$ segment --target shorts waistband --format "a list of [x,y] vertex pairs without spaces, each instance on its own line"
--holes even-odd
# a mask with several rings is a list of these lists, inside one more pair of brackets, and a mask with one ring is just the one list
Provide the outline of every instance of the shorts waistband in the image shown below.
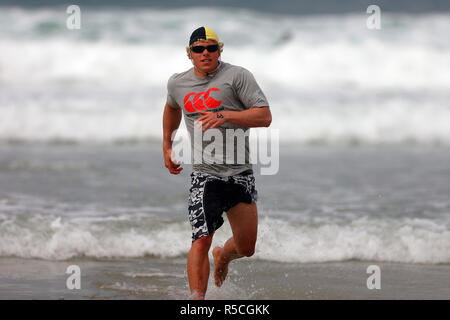
[[[192,171],[191,175],[201,175],[214,176],[218,178],[225,178],[234,177],[232,176],[224,177],[216,175],[213,174],[200,171]],[[233,176],[246,176],[253,175],[253,171],[252,169],[248,169],[244,171]]]
[[251,169],[249,169],[245,171],[238,174],[238,175],[242,175],[246,176],[247,175],[251,175],[253,174],[253,170]]

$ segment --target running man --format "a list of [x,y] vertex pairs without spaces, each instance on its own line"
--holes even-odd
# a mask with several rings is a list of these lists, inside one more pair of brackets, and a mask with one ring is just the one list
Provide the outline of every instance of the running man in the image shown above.
[[[237,150],[236,139],[232,139],[235,160],[241,150],[245,151],[245,161],[219,162],[203,153],[208,143],[194,139],[194,131],[219,130],[226,138],[226,131],[233,130],[247,133],[250,127],[268,127],[271,122],[271,114],[267,100],[251,73],[244,68],[220,61],[223,44],[209,27],[203,26],[193,31],[189,40],[189,45],[186,49],[188,57],[193,62],[193,67],[186,71],[172,75],[168,81],[168,94],[163,116],[163,151],[165,165],[171,174],[179,174],[183,167],[173,159],[172,133],[179,128],[183,112],[187,129],[190,135],[192,155],[198,151],[202,156],[202,162],[193,162],[188,207],[189,218],[192,228],[192,245],[187,257],[187,272],[192,299],[204,299],[206,293],[210,269],[208,253],[211,245],[214,233],[224,222],[222,215],[225,211],[232,230],[232,236],[225,243],[223,247],[216,246],[212,252],[215,266],[214,279],[216,286],[221,286],[226,277],[230,261],[243,257],[249,257],[254,254],[257,235],[257,193],[251,164],[249,160],[249,150],[248,135],[245,139],[245,148]],[[228,138],[223,145],[230,143]]]

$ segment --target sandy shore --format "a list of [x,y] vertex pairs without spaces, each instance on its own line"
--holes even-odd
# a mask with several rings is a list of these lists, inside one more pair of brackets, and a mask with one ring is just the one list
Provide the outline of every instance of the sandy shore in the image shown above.
[[[230,268],[229,277],[222,288],[214,287],[211,276],[207,295],[207,299],[287,299],[291,300],[318,299],[450,299],[449,277],[450,265],[419,265],[391,263],[350,262],[310,264],[283,264],[249,259],[233,262]],[[170,259],[155,259],[151,258],[126,260],[96,261],[89,260],[53,261],[12,258],[0,258],[0,299],[188,299],[188,291],[184,258]],[[78,265],[81,270],[81,289],[70,290],[65,286],[69,274],[64,273],[69,265]],[[367,278],[371,275],[366,272],[369,265],[379,265],[381,272],[381,289],[368,289],[366,284]]]

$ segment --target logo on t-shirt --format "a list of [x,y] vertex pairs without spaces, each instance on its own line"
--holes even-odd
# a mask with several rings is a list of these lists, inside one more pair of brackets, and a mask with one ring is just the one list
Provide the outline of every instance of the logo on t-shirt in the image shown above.
[[184,106],[186,111],[189,112],[203,111],[209,109],[214,109],[220,106],[221,101],[215,100],[210,94],[214,91],[221,91],[217,88],[211,88],[204,92],[191,92],[187,94],[184,98]]

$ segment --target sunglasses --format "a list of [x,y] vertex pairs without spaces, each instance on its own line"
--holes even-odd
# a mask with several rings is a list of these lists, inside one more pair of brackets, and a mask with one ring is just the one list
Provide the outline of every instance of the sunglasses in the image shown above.
[[215,45],[201,46],[195,46],[191,47],[191,50],[196,53],[203,53],[205,49],[209,52],[214,52],[218,50],[219,49],[219,45],[217,44],[213,44]]

